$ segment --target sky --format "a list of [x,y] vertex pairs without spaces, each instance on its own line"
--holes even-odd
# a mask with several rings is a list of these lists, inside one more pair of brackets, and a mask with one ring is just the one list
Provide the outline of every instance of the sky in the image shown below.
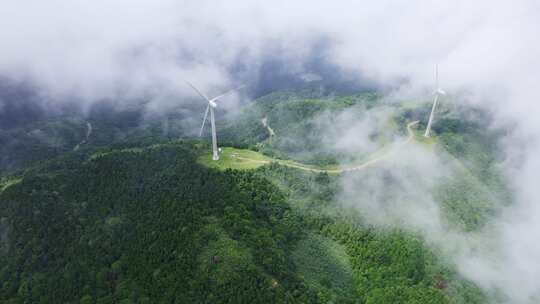
[[498,218],[498,248],[497,267],[477,256],[459,260],[463,275],[488,288],[502,288],[512,303],[528,303],[539,291],[536,282],[540,282],[540,246],[537,241],[540,234],[540,189],[537,185],[540,173],[540,113],[538,84],[540,80],[540,38],[540,2],[532,0],[500,1],[496,0],[414,1],[312,1],[255,1],[93,0],[6,0],[0,11],[0,79],[31,84],[52,105],[73,99],[87,106],[101,100],[130,101],[142,97],[152,99],[152,109],[165,109],[195,96],[183,80],[188,79],[212,96],[236,84],[247,83],[250,88],[262,88],[283,79],[308,79],[314,75],[326,81],[355,81],[360,85],[392,89],[394,96],[424,96],[434,88],[433,66],[439,64],[441,86],[448,92],[466,92],[465,102],[489,109],[496,119],[493,127],[512,125],[502,144],[507,156],[503,168],[516,192],[516,203]]

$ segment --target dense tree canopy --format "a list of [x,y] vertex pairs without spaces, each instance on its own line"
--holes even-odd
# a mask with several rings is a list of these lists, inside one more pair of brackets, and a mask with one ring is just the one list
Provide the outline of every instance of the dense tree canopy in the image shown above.
[[[487,297],[476,286],[460,277],[452,265],[440,257],[418,236],[396,228],[381,229],[362,223],[357,210],[348,209],[337,202],[340,189],[338,177],[323,173],[306,172],[273,163],[252,171],[216,170],[199,165],[195,160],[208,146],[202,141],[169,141],[160,123],[151,123],[140,129],[141,117],[137,111],[115,113],[105,110],[90,114],[96,133],[84,149],[71,151],[85,132],[83,119],[47,120],[30,125],[0,131],[4,159],[1,168],[27,168],[11,175],[5,170],[0,173],[0,302],[5,303],[488,303]],[[443,150],[461,166],[434,189],[434,196],[440,203],[448,224],[470,231],[478,229],[510,198],[496,166],[500,156],[494,153],[497,135],[480,129],[477,122],[456,118],[455,113],[445,110],[432,129],[438,140],[436,148]],[[317,147],[320,133],[310,120],[322,113],[332,113],[354,106],[366,109],[377,106],[380,96],[370,93],[321,99],[285,93],[276,93],[262,98],[246,108],[236,121],[225,123],[220,137],[230,145],[253,148],[278,157],[299,157],[294,151]],[[403,123],[426,116],[423,106],[402,110],[394,119],[400,133]],[[289,132],[303,141],[271,140],[261,121],[266,116],[278,134]],[[300,156],[302,161],[324,165],[333,164],[339,155],[323,153]],[[58,139],[56,147],[38,139]]]
[[125,300],[134,302],[146,300],[185,303],[245,302],[308,301],[310,295],[295,275],[288,253],[298,235],[283,195],[275,186],[250,173],[213,171],[197,166],[190,150],[184,147],[172,145],[135,152],[118,150],[92,159],[70,159],[60,160],[43,169],[27,174],[21,182],[11,186],[2,193],[0,217],[7,219],[7,241],[1,245],[8,251],[1,256],[1,301],[56,303],[82,300],[103,303]]

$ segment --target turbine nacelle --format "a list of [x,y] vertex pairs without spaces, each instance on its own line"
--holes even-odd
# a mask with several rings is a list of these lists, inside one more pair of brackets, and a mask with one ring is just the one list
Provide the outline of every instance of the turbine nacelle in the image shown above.
[[446,95],[446,92],[443,90],[439,88],[439,90],[438,88],[435,92],[435,94],[443,95]]
[[212,100],[207,101],[209,102],[209,104],[212,108],[216,108],[217,107],[217,103],[214,101]]

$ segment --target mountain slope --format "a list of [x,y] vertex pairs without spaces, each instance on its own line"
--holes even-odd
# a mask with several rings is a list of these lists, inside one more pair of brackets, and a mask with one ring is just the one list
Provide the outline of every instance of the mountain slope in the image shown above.
[[[20,163],[26,169],[0,179],[0,302],[80,303],[359,303],[488,303],[487,298],[478,288],[458,275],[451,264],[441,258],[418,236],[396,228],[381,229],[364,223],[359,210],[344,207],[340,202],[341,177],[268,163],[253,170],[242,171],[210,169],[196,162],[210,150],[206,141],[168,141],[159,120],[142,122],[138,113],[126,111],[91,119],[94,130],[87,143],[77,151],[71,151],[86,136],[85,119],[69,126],[69,119],[47,122],[78,134],[56,154],[31,153],[49,161]],[[321,142],[321,128],[314,128],[314,121],[354,109],[354,115],[379,107],[377,94],[366,94],[320,99],[278,93],[263,98],[248,106],[238,120],[220,130],[220,138],[235,146],[250,146],[267,154],[325,165],[343,158],[334,150],[317,150],[307,154],[296,154],[295,149],[317,147]],[[436,153],[447,153],[455,171],[437,187],[435,195],[449,223],[469,231],[477,230],[495,214],[508,193],[497,171],[496,138],[479,129],[483,122],[471,123],[443,111],[434,125],[434,138],[425,143]],[[421,118],[426,106],[422,103],[406,108],[394,104],[387,125],[388,133],[373,134],[373,140],[383,142],[393,133],[406,133],[405,124],[413,118]],[[288,146],[279,137],[289,131],[294,137],[306,139]],[[273,140],[262,122],[263,117],[275,133]],[[18,149],[6,150],[6,155],[13,158]]]
[[0,299],[48,303],[69,302],[90,299],[103,303],[127,300],[133,301],[220,302],[275,302],[291,300],[305,303],[310,297],[294,274],[288,254],[297,234],[288,219],[288,209],[283,196],[275,187],[249,173],[206,170],[197,165],[189,148],[181,145],[167,145],[134,152],[115,152],[90,160],[78,157],[55,161],[46,167],[27,174],[20,183],[9,186],[0,195],[0,217],[7,235],[2,244]]

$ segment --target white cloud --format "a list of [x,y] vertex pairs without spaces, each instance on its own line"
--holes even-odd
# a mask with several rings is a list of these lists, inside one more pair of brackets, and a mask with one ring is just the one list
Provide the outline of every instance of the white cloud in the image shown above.
[[[32,81],[53,97],[73,96],[89,102],[99,99],[129,99],[139,96],[194,96],[182,82],[187,77],[212,95],[237,80],[253,80],[266,56],[277,55],[285,59],[290,70],[299,75],[312,72],[304,68],[314,42],[322,37],[327,39],[328,49],[324,59],[337,65],[343,70],[372,78],[382,85],[407,80],[407,90],[416,94],[433,85],[433,65],[439,62],[441,85],[448,91],[467,90],[472,96],[471,101],[492,108],[500,121],[517,123],[508,138],[506,147],[509,157],[507,168],[517,194],[517,202],[501,216],[498,266],[494,268],[491,260],[477,255],[474,267],[463,267],[464,274],[478,282],[501,287],[518,302],[526,302],[529,297],[538,293],[536,282],[540,281],[540,248],[536,241],[540,234],[540,193],[538,189],[540,144],[540,95],[536,86],[540,81],[540,41],[537,36],[540,25],[540,4],[534,0],[496,1],[390,1],[232,1],[114,0],[110,1],[54,0],[7,0],[0,11],[0,75]],[[243,65],[242,79],[234,79],[230,72],[238,64]],[[410,220],[417,220],[420,213],[409,213]],[[159,108],[164,98],[156,98],[155,108]],[[424,212],[438,212],[430,209],[418,209]]]

